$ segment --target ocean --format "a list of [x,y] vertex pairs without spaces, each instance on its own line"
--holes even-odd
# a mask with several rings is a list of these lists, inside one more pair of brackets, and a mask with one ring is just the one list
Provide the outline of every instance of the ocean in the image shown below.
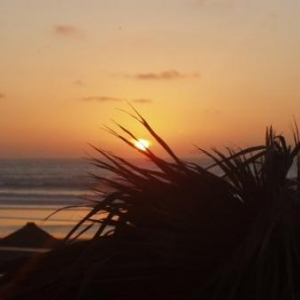
[[[95,195],[91,188],[97,185],[91,174],[95,174],[103,176],[112,176],[106,171],[94,166],[86,159],[0,159],[0,238],[4,237],[22,227],[28,222],[34,222],[44,230],[56,237],[63,238],[71,230],[74,225],[88,213],[89,208],[79,207],[73,207],[77,205],[88,204],[90,200],[101,200],[100,196]],[[136,164],[151,167],[147,161],[135,160]],[[87,232],[83,237],[89,238],[97,229],[96,228]],[[56,211],[69,206],[73,206],[52,215]]]
[[103,176],[103,170],[96,169],[86,159],[0,159],[0,238],[5,236],[10,233],[23,226],[28,222],[34,222],[39,226],[51,234],[57,237],[62,237],[87,213],[87,209],[81,208],[69,208],[58,213],[46,220],[48,216],[58,209],[68,206],[72,206],[85,203],[93,197],[90,187],[94,184],[92,177],[89,173],[99,173],[100,170]]
[[[92,193],[91,188],[95,183],[90,174],[95,174],[103,176],[109,176],[104,170],[94,167],[87,159],[0,159],[0,238],[4,237],[23,226],[28,222],[34,222],[39,226],[56,237],[64,237],[79,220],[87,214],[89,208],[71,208],[65,209],[47,218],[51,214],[57,210],[69,206],[75,206],[79,204],[88,204],[90,199],[95,199],[95,194]],[[294,165],[290,170],[289,177],[296,177],[296,169]],[[208,165],[207,159],[193,160],[203,165]],[[89,237],[93,234],[93,230],[87,233],[84,237]],[[147,162],[143,161],[144,166],[150,167]]]

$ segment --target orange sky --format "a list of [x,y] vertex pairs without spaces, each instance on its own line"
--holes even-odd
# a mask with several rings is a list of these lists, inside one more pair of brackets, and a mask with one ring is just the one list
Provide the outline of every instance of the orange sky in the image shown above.
[[[296,0],[156,0],[149,1],[127,0],[1,0],[0,37],[0,157],[23,157],[84,156],[86,151],[91,152],[88,143],[128,156],[133,152],[100,128],[104,125],[116,128],[111,119],[115,120],[131,130],[139,137],[148,137],[139,125],[116,108],[130,110],[127,100],[139,111],[181,156],[195,155],[194,144],[206,148],[238,145],[243,146],[263,141],[265,127],[273,123],[278,132],[288,132],[294,118],[299,121],[300,103],[299,83],[300,79],[300,2]],[[152,148],[159,152],[154,142]]]

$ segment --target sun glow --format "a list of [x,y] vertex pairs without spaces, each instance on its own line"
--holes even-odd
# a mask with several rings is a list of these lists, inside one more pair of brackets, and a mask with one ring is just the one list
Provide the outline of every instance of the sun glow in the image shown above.
[[151,143],[149,140],[143,139],[136,139],[138,140],[134,140],[133,143],[136,148],[140,150],[145,151],[150,147]]

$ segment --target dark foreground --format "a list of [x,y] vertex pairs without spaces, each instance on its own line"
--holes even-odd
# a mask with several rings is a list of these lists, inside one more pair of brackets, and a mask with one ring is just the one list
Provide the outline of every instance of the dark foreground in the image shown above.
[[[91,210],[66,237],[65,243],[49,253],[36,255],[19,263],[12,262],[5,276],[1,280],[0,300],[24,300],[28,299],[61,300],[91,300],[96,299],[115,300],[150,299],[195,300],[300,300],[300,167],[299,156],[300,146],[298,131],[294,135],[294,146],[289,146],[283,136],[276,136],[272,129],[267,130],[265,145],[234,151],[229,149],[226,155],[216,150],[209,152],[200,150],[213,160],[212,165],[207,168],[180,160],[137,112],[134,116],[149,132],[170,156],[171,163],[158,157],[148,149],[141,153],[157,167],[151,170],[134,165],[120,157],[96,148],[103,158],[91,160],[96,167],[110,171],[113,176],[104,178],[94,173],[95,180],[101,183],[97,191],[103,200],[91,203]],[[97,226],[97,232],[91,240],[77,243],[78,237],[90,226]],[[294,164],[296,168],[296,177],[292,179],[287,175]],[[130,140],[108,129],[114,135],[131,145]],[[132,133],[120,126],[124,134],[134,138]]]

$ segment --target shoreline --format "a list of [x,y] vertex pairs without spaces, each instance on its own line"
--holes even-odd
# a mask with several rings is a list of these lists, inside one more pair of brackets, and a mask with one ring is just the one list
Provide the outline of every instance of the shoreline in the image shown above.
[[57,210],[66,206],[62,205],[53,205],[49,206],[28,204],[23,206],[19,205],[0,205],[0,239],[13,232],[23,227],[28,222],[35,222],[40,227],[55,237],[59,238],[63,238],[82,217],[86,215],[88,208],[80,207],[82,208],[71,208],[65,209],[53,215],[48,219],[49,216]]

